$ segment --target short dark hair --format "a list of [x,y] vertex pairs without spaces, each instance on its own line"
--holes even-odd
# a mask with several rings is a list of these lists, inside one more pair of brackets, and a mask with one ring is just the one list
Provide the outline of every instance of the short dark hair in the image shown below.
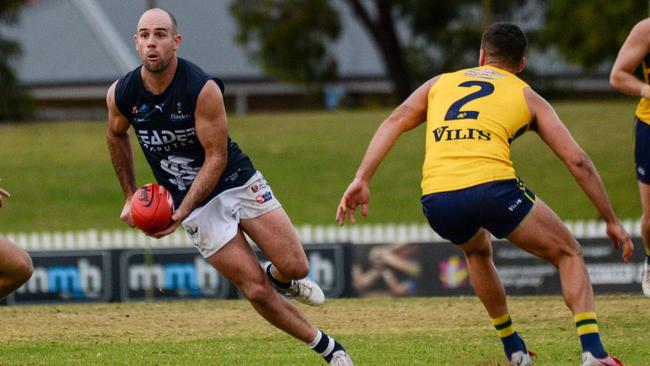
[[527,39],[524,33],[517,25],[510,23],[494,23],[487,28],[483,34],[481,47],[485,50],[487,58],[495,59],[503,63],[507,66],[514,67],[518,67],[524,55],[527,45]]

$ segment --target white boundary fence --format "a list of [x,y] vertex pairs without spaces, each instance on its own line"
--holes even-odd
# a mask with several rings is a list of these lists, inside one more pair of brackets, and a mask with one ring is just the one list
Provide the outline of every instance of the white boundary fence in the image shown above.
[[[159,240],[149,237],[136,230],[90,230],[85,231],[4,233],[5,236],[26,250],[30,251],[134,248],[155,248],[175,247],[192,244],[182,229],[170,235]],[[350,242],[356,244],[404,242],[440,242],[444,241],[425,224],[361,224],[341,227],[334,225],[303,225],[296,228],[302,242],[306,244],[313,244]],[[604,222],[596,220],[577,220],[564,222],[576,238],[606,238]],[[640,237],[640,220],[629,220],[623,220],[623,224],[632,237]]]

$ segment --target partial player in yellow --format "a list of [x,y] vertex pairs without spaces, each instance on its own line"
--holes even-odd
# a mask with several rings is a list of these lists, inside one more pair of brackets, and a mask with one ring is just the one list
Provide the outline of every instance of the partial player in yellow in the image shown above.
[[518,136],[528,130],[535,131],[568,168],[581,188],[605,220],[608,234],[615,248],[623,247],[623,260],[629,261],[634,244],[614,213],[599,175],[587,154],[578,146],[549,103],[516,76],[525,66],[524,54],[527,43],[524,33],[515,24],[497,23],[490,26],[483,34],[478,67],[436,76],[419,87],[379,126],[352,181],[343,195],[337,211],[337,220],[342,226],[347,218],[355,224],[355,211],[360,206],[363,217],[367,215],[370,198],[369,183],[374,173],[400,135],[426,121],[426,147],[423,168],[421,200],[424,212],[433,230],[464,250],[472,285],[484,305],[503,344],[506,356],[511,365],[532,365],[531,356],[523,340],[515,330],[507,305],[505,290],[498,276],[492,258],[491,234],[500,238],[506,238],[517,246],[553,264],[559,271],[565,303],[572,312],[582,347],[582,366],[623,365],[607,353],[600,339],[591,285],[578,243],[555,213],[517,178],[510,156],[510,144]]
[[[610,79],[611,86],[623,93],[641,98],[635,112],[635,156],[636,172],[643,212],[641,223],[641,232],[646,252],[646,257],[642,279],[642,288],[644,295],[650,297],[650,84],[650,18],[637,23],[632,30],[620,50],[611,72]],[[641,65],[643,80],[638,79],[633,72]]]

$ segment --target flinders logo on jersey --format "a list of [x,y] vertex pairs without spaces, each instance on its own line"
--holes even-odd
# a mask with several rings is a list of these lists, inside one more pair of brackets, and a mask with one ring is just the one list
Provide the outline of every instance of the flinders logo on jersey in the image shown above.
[[447,126],[442,126],[433,130],[433,134],[436,142],[444,141],[465,140],[478,140],[491,141],[491,133],[487,131],[471,128],[452,129]]
[[192,116],[189,114],[170,114],[170,120],[173,122],[178,122],[191,120]]
[[176,103],[176,113],[172,113],[168,116],[170,116],[170,121],[173,122],[177,122],[188,121],[192,119],[192,115],[187,113],[183,113],[183,106],[181,102]]

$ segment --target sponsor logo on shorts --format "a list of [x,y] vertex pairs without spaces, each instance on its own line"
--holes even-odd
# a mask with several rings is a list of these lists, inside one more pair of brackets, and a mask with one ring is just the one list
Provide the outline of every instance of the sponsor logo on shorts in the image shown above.
[[198,231],[198,229],[199,228],[195,227],[188,226],[187,229],[188,234],[193,238],[197,235]]
[[522,203],[523,203],[523,200],[520,198],[517,199],[517,200],[508,207],[508,210],[512,212]]
[[266,192],[256,197],[256,201],[261,204],[265,203],[265,202],[269,201],[273,198],[271,192]]
[[238,168],[237,171],[236,171],[224,179],[224,181],[233,182],[235,182],[239,176],[239,172],[241,171],[241,168]]
[[185,226],[185,229],[187,233],[190,237],[192,244],[196,247],[200,249],[200,244],[198,230],[199,232],[198,227],[190,226]]
[[256,183],[251,186],[251,191],[254,193],[256,193],[263,189],[267,187],[267,186],[266,182],[259,182],[261,183]]
[[642,167],[638,167],[637,170],[638,174],[642,176],[645,176],[645,172],[646,173],[644,168]]

